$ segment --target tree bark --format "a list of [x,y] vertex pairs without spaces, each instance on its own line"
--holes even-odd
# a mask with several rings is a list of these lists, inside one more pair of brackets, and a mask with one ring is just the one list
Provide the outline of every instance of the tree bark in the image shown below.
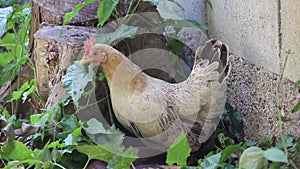
[[83,43],[86,38],[93,35],[97,31],[93,28],[77,26],[65,26],[63,34],[60,38],[59,36],[62,26],[46,26],[41,29],[34,34],[35,41],[34,46],[33,57],[35,61],[36,70],[37,74],[38,88],[43,99],[47,100],[46,106],[44,107],[48,108],[56,105],[57,101],[65,95],[65,91],[62,87],[61,82],[62,77],[65,73],[68,67],[73,64],[74,61],[82,58],[83,54]]

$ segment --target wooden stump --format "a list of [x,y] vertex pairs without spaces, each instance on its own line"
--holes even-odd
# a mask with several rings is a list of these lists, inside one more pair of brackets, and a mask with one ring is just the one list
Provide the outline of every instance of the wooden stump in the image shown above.
[[[41,18],[40,19],[41,23],[56,24],[61,25],[63,22],[65,14],[69,12],[72,12],[74,8],[76,5],[84,2],[84,0],[74,0],[70,1],[64,0],[32,0],[33,6],[34,7],[38,6],[39,13]],[[71,20],[67,22],[67,24],[78,25],[86,25],[87,22],[98,19],[97,18],[97,11],[98,3],[96,2],[90,4],[86,6],[78,12],[78,14]]]
[[[73,11],[74,7],[78,4],[79,4],[85,1],[83,0],[74,0],[70,1],[62,0],[31,0],[32,15],[31,22],[30,36],[29,49],[30,53],[32,51],[34,40],[33,36],[40,28],[40,24],[43,23],[47,24],[62,25],[63,23],[64,17],[66,13]],[[74,18],[67,22],[67,24],[72,25],[91,25],[95,24],[96,21],[97,23],[97,11],[98,3],[96,2],[88,5],[81,9]]]
[[66,26],[63,35],[59,39],[59,34],[62,28],[61,26],[46,26],[41,29],[34,35],[35,41],[33,55],[35,62],[37,72],[38,88],[42,97],[47,100],[46,107],[48,108],[56,104],[59,99],[65,95],[65,91],[62,87],[61,82],[62,77],[65,73],[67,69],[75,60],[79,60],[83,55],[83,43],[86,38],[93,35],[97,31],[93,28],[76,26]]

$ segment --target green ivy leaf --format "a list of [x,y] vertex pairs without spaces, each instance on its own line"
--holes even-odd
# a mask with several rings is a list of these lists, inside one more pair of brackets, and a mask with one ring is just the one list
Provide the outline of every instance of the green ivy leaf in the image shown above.
[[225,162],[232,153],[236,151],[241,151],[245,149],[246,145],[247,144],[240,143],[237,145],[231,145],[227,147],[223,150],[222,151],[221,153],[220,164],[226,163]]
[[275,148],[271,148],[267,150],[266,150],[263,155],[264,155],[265,158],[271,161],[275,162],[279,162],[288,163],[288,161],[287,157],[283,151],[279,149]]
[[17,160],[21,160],[19,161],[30,159],[35,159],[34,154],[34,152],[27,148],[26,147],[22,142],[15,140],[11,140],[6,142],[5,146],[4,146],[0,148],[0,152],[1,158],[5,159],[6,160],[12,160],[10,159]]
[[32,114],[34,115],[30,115],[30,123],[32,124],[36,124],[38,121],[44,114]]
[[229,116],[230,120],[232,123],[237,132],[242,135],[244,134],[243,127],[243,119],[240,113],[233,107],[228,103],[226,103],[225,106],[225,112],[224,114],[228,116]]
[[4,53],[0,53],[0,66],[4,67],[5,66],[11,61],[14,59],[14,58],[12,54],[8,52],[2,52]]
[[222,148],[227,148],[225,147],[229,146],[233,144],[233,140],[229,137],[227,137],[223,134],[225,133],[220,133],[218,136],[218,140],[221,144]]
[[100,81],[104,81],[105,80],[105,76],[104,72],[100,72],[99,75],[98,80]]
[[156,8],[160,15],[163,19],[168,19],[181,20],[182,18],[182,14],[184,11],[184,10],[180,4],[176,2],[175,4],[173,0],[159,0],[158,5],[157,3],[157,8]]
[[82,139],[80,139],[82,135],[81,132],[82,128],[80,128],[82,127],[78,128],[71,133],[67,135],[67,136],[64,141],[65,145],[67,146],[74,145],[78,145],[78,142]]
[[107,168],[110,169],[129,169],[133,161],[137,159],[138,149],[133,147],[130,147],[120,155],[119,156],[115,156],[108,164]]
[[300,102],[298,102],[294,107],[292,111],[294,113],[300,110]]
[[64,18],[63,25],[64,26],[67,22],[68,21],[72,19],[76,16],[79,11],[80,10],[84,7],[91,3],[98,1],[96,0],[85,0],[83,3],[77,4],[74,8],[72,12],[66,13]]
[[75,114],[71,114],[73,115],[64,115],[64,117],[60,120],[60,124],[63,130],[63,131],[59,133],[60,138],[64,138],[67,134],[71,133],[78,129],[81,129],[81,124],[79,123],[77,118]]
[[110,147],[111,151],[115,153],[121,153],[124,149],[123,143],[124,137],[124,133],[123,133],[117,129],[114,125],[107,129],[104,128],[102,123],[93,118],[87,122],[88,127],[86,128],[84,128],[89,137],[96,143],[101,145],[105,145]]
[[239,160],[239,169],[249,169],[247,168],[255,169],[268,168],[268,161],[264,156],[264,151],[258,147],[254,146],[255,147],[251,147],[245,150]]
[[29,89],[22,94],[22,102],[24,103],[29,95],[34,92],[37,88],[37,80],[36,79],[32,79],[29,84]]
[[280,149],[282,149],[283,151],[284,147],[285,146],[288,148],[292,147],[294,144],[294,137],[290,135],[284,135],[283,138],[284,136],[284,140],[285,144],[282,143],[282,139],[280,139],[275,148]]
[[9,161],[5,167],[2,169],[24,169],[23,163],[24,164],[40,164],[41,161],[40,160],[32,159],[26,159],[28,160],[19,161],[17,160],[13,161]]
[[[72,19],[76,16],[79,11],[80,10],[84,7],[91,3],[98,1],[96,0],[85,0],[83,3],[77,4],[74,8],[72,12],[66,13],[64,19],[63,24],[62,26],[64,27],[68,21]],[[61,36],[63,32],[63,31],[62,29],[59,36]]]
[[107,146],[105,149],[103,147],[96,145],[83,145],[81,146],[76,146],[76,149],[80,152],[86,155],[87,155],[89,160],[94,159],[100,160],[103,161],[108,162],[113,158],[115,154],[114,154],[107,150]]
[[94,75],[93,66],[91,65],[88,66],[88,72],[85,72],[84,68],[85,67],[78,62],[80,61],[75,61],[73,65],[70,66],[67,70],[66,74],[63,78],[62,81],[63,86],[68,92],[72,98],[74,102],[74,103],[77,107],[79,104],[78,102],[84,92],[84,90],[88,82],[92,82],[93,80]]
[[24,91],[26,91],[29,87],[29,82],[27,81],[24,83],[23,84],[18,90],[13,92],[12,97],[9,101],[19,100],[17,99],[21,98],[22,95]]
[[132,26],[128,26],[123,24],[121,26],[117,28],[114,32],[110,33],[102,34],[97,34],[95,37],[97,43],[106,44],[111,44],[115,41],[120,39],[131,38],[135,36],[137,32],[137,27]]
[[48,122],[52,119],[53,115],[55,112],[54,108],[51,108],[46,111],[42,111],[44,112],[41,114],[31,115],[30,118],[30,122],[33,124],[37,125],[41,127],[41,137],[42,141],[45,135],[45,130],[44,130]]
[[[44,164],[42,165],[48,165],[46,166],[50,165],[50,164],[46,162],[50,162],[52,160],[51,156],[51,154],[50,150],[47,148],[49,141],[44,147],[42,150],[37,150],[39,151],[38,155],[38,159],[42,161]],[[39,166],[35,166],[37,167],[41,167],[41,165],[37,165]],[[53,165],[52,166],[53,168]],[[50,166],[49,167],[50,169]]]
[[0,40],[0,46],[6,47],[8,50],[11,50],[15,48],[16,42],[15,35],[12,33],[5,33],[5,34]]
[[47,144],[47,148],[65,148],[66,146],[67,145],[63,142],[59,140],[58,140],[54,142],[51,142],[48,146]]
[[18,90],[13,92],[12,97],[9,101],[12,101],[20,99],[22,95],[23,104],[25,102],[28,96],[29,95],[36,90],[37,84],[37,83],[36,79],[32,79],[30,82],[26,81]]
[[187,158],[190,156],[191,150],[186,136],[183,132],[172,144],[168,150],[167,152],[167,156],[166,163],[170,165],[175,163],[180,166],[186,166],[187,162]]
[[116,7],[116,6],[119,2],[119,0],[102,0],[99,5],[97,11],[98,19],[98,23],[97,27],[99,27],[103,26],[103,25],[109,18],[113,11]]
[[295,91],[296,89],[297,91],[300,86],[300,80],[296,82],[294,87]]
[[[183,52],[182,50],[183,44],[182,42],[174,38],[168,38],[167,41],[167,45],[168,49],[174,53],[174,54],[178,56],[182,56],[182,52]],[[176,60],[172,60],[175,62],[176,62]]]
[[105,134],[109,134],[103,126],[103,124],[94,118],[91,118],[91,119],[87,121],[87,123],[88,127],[86,128],[84,128],[87,133],[92,134],[100,134],[98,133]]
[[210,154],[203,159],[201,159],[198,161],[199,165],[200,168],[203,169],[201,168],[205,169],[203,168],[208,169],[213,169],[217,167],[219,165],[221,156],[222,156],[221,153],[218,153],[214,155],[210,155]]

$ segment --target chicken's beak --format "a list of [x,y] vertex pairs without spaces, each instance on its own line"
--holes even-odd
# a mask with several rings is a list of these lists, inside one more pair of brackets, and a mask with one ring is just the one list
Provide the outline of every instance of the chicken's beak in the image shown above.
[[81,66],[82,65],[93,62],[93,59],[91,58],[83,58],[80,62]]

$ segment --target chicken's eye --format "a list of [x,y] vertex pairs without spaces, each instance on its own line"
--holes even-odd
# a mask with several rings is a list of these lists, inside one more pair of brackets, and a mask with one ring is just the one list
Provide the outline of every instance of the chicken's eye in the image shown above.
[[97,55],[97,54],[96,50],[94,53],[93,51],[93,55]]

